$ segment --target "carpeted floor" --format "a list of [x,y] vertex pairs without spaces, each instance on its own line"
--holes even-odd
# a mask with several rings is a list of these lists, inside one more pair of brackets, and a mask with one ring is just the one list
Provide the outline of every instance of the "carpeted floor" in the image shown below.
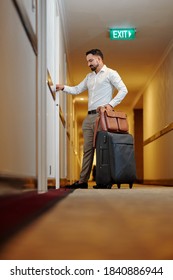
[[63,189],[59,189],[57,190],[50,190],[46,193],[38,194],[36,190],[24,192],[16,192],[12,194],[8,193],[3,193],[5,194],[0,196],[0,246],[5,242],[14,234],[19,230],[32,221],[44,212],[46,211],[56,203],[69,194],[72,191]]
[[169,260],[173,260],[173,187],[168,187],[144,186],[136,185],[132,190],[125,186],[121,189],[101,190],[96,190],[91,188],[87,190],[76,190],[51,208],[9,240],[7,244],[1,249],[0,259],[20,259],[47,260],[52,259],[79,260],[125,260],[144,260],[157,259]]

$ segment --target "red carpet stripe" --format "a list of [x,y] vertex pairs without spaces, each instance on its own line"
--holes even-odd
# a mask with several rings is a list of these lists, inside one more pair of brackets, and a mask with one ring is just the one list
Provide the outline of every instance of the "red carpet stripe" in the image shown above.
[[0,245],[4,242],[18,230],[22,228],[22,227],[26,225],[45,211],[47,210],[62,199],[66,197],[73,190],[56,189],[58,190],[49,190],[47,193],[39,194],[35,191],[29,191],[24,193],[4,196],[0,197]]

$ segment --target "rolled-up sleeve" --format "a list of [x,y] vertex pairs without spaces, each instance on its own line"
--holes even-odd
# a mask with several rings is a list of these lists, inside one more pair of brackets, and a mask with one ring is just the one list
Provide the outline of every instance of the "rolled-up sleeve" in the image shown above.
[[81,93],[85,91],[86,89],[87,91],[87,76],[82,82],[75,86],[69,86],[65,85],[63,91],[64,92],[71,94],[72,94],[76,95]]
[[118,91],[116,95],[109,103],[112,107],[114,107],[121,103],[121,102],[127,94],[128,92],[126,85],[125,85],[120,76],[116,71],[113,70],[111,71],[110,72],[109,78],[111,83],[117,90]]

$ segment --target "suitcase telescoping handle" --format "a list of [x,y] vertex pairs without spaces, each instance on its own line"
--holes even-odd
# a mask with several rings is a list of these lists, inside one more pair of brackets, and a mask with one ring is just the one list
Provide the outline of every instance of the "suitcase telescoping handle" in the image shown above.
[[96,138],[99,125],[100,117],[99,115],[96,119],[95,124],[94,134],[93,143],[93,148],[97,147],[96,146]]
[[[100,152],[100,164],[101,166],[105,164],[104,156],[103,151],[108,149],[103,148],[105,147],[101,145],[100,145],[100,150],[99,148]],[[107,135],[104,135],[103,138],[103,143],[106,144],[108,140]]]

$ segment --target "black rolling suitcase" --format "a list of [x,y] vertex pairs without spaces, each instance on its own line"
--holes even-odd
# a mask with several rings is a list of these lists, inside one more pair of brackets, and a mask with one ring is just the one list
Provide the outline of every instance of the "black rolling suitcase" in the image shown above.
[[134,152],[134,145],[133,136],[128,133],[123,134],[119,133],[113,133],[105,131],[100,131],[97,133],[96,144],[96,183],[98,187],[103,188],[111,188],[113,184],[117,184],[118,188],[120,188],[122,184],[128,184],[131,189],[136,178],[136,168]]

